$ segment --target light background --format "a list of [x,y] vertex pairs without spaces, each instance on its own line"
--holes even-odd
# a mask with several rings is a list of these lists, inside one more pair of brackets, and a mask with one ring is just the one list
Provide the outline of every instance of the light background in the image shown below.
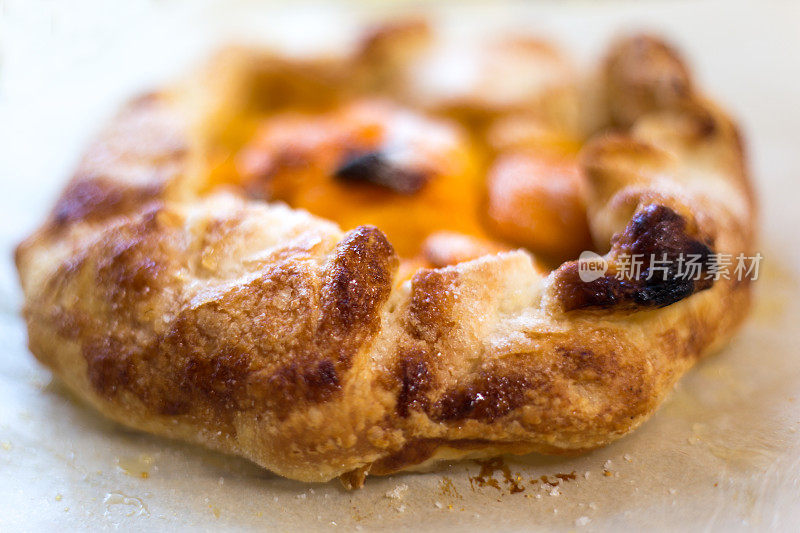
[[[428,10],[451,27],[478,32],[513,27],[552,37],[588,63],[619,32],[648,29],[663,33],[686,53],[702,86],[741,119],[762,204],[762,252],[765,258],[754,315],[731,346],[690,373],[655,417],[634,434],[606,448],[575,460],[529,457],[508,461],[525,479],[575,470],[580,476],[555,495],[529,488],[523,495],[487,488],[471,489],[468,479],[479,467],[464,462],[429,473],[369,479],[364,490],[346,494],[336,482],[312,487],[272,476],[246,462],[118,428],[72,400],[28,354],[18,309],[20,297],[11,255],[14,244],[42,220],[89,137],[125,98],[185,71],[217,45],[250,40],[297,49],[333,46],[347,39],[359,16],[414,8],[415,4],[268,4],[238,1],[153,1],[109,2],[0,1],[0,530],[151,529],[273,528],[281,531],[394,528],[418,531],[463,528],[474,530],[564,529],[613,530],[622,526],[653,529],[733,530],[774,528],[789,531],[800,528],[800,311],[798,234],[800,230],[800,3],[683,1],[442,4]],[[387,498],[385,493],[402,484],[409,486],[402,499]],[[601,475],[606,461],[614,476]]]

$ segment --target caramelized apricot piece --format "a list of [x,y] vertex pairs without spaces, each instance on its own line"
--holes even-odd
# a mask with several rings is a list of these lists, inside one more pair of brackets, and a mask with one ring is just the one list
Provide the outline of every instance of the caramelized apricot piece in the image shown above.
[[498,157],[490,170],[487,178],[488,196],[487,214],[490,227],[498,237],[557,261],[575,257],[582,251],[591,247],[581,176],[576,161],[569,159],[560,159],[531,152],[527,153],[520,152],[504,154]]
[[270,117],[262,125],[254,140],[239,153],[237,166],[242,184],[252,195],[270,200],[282,200],[295,207],[337,222],[346,230],[365,224],[375,225],[387,234],[400,256],[411,257],[417,254],[424,239],[434,231],[447,230],[480,236],[486,235],[478,214],[481,207],[483,178],[466,135],[458,126],[447,121],[431,119],[387,103],[367,101],[352,104],[332,113],[313,116],[296,114]]

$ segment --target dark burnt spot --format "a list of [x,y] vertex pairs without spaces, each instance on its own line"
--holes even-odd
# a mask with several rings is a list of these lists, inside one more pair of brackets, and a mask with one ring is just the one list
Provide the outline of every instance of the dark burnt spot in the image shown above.
[[608,275],[589,282],[580,281],[577,265],[569,265],[560,272],[561,288],[561,298],[566,311],[593,308],[630,308],[664,307],[681,300],[706,287],[692,280],[676,278],[661,280],[631,280],[619,279],[612,275]]
[[579,266],[577,262],[571,262],[560,267],[556,273],[558,285],[559,296],[566,311],[589,308],[611,308],[623,303],[631,298],[629,287],[613,276],[607,275],[589,282],[581,281],[579,274]]
[[[630,256],[641,256],[645,261],[638,280],[633,280],[640,285],[632,293],[633,300],[637,305],[662,307],[676,302],[696,292],[711,287],[712,281],[704,279],[712,260],[712,253],[709,244],[687,234],[687,224],[684,218],[671,209],[662,205],[649,205],[634,217],[618,241],[620,253],[626,253]],[[700,272],[696,274],[688,270],[680,272],[680,257],[685,259],[694,257],[700,266]],[[652,257],[661,262],[658,266],[650,262]]]
[[494,372],[486,372],[480,374],[477,379],[468,385],[449,390],[437,401],[430,414],[433,419],[443,421],[463,420],[467,418],[491,422],[523,404],[526,399],[526,392],[532,388],[533,384],[523,376],[498,374]]
[[647,206],[635,215],[622,234],[615,237],[615,244],[619,245],[621,251],[628,251],[633,254],[641,254],[646,255],[667,253],[671,257],[680,253],[689,254],[702,254],[706,256],[710,254],[709,243],[704,243],[688,234],[686,220],[673,210],[663,205],[653,204]]
[[[626,308],[631,309],[667,306],[683,299],[698,291],[709,288],[714,282],[706,277],[713,262],[711,239],[702,239],[689,234],[686,220],[670,208],[654,204],[646,207],[637,213],[622,233],[613,237],[610,270],[605,276],[586,283],[580,279],[578,262],[564,264],[555,274],[565,311],[594,308]],[[622,258],[639,261],[639,268],[624,265]],[[688,260],[693,261],[698,266],[689,268]]]
[[393,161],[382,151],[370,151],[368,152],[358,152],[350,154],[334,173],[334,177],[346,181],[368,183],[389,189],[395,192],[408,195],[418,192],[427,183],[429,176],[424,172],[404,167]]
[[411,410],[425,410],[429,403],[425,394],[431,387],[431,377],[426,363],[418,357],[411,356],[407,356],[400,359],[398,366],[398,376],[401,386],[398,396],[396,409],[398,414],[402,417],[407,417]]

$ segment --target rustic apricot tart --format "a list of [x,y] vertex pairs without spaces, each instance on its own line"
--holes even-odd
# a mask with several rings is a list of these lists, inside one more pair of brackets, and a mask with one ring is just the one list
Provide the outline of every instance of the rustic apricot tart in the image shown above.
[[[79,396],[107,416],[127,426],[243,456],[284,477],[322,482],[338,476],[349,487],[360,487],[367,474],[383,475],[447,459],[530,453],[575,453],[602,446],[628,433],[651,415],[685,370],[730,338],[747,313],[752,282],[720,275],[721,257],[753,253],[755,207],[739,134],[732,120],[699,92],[678,53],[655,37],[637,36],[616,42],[596,71],[580,76],[558,49],[535,39],[510,37],[453,48],[421,23],[393,23],[370,31],[352,51],[337,57],[292,59],[250,49],[228,49],[191,77],[129,103],[90,147],[44,225],[18,247],[16,260],[24,293],[30,350]],[[679,268],[684,255],[694,257],[694,276]],[[577,257],[595,251],[591,264]]]

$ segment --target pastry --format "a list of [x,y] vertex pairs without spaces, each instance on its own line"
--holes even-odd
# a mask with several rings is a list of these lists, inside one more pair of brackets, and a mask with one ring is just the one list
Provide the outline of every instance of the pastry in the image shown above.
[[[496,45],[509,63],[479,69],[452,95],[421,74],[444,55],[424,24],[392,24],[372,32],[346,57],[291,60],[255,50],[229,49],[189,78],[132,101],[92,143],[45,223],[16,250],[31,352],[85,402],[124,425],[245,457],[282,476],[312,482],[341,478],[347,487],[360,487],[366,477],[423,467],[437,460],[529,453],[574,454],[602,446],[629,433],[651,415],[684,372],[731,337],[748,312],[752,281],[719,276],[721,256],[753,253],[755,206],[737,125],[699,91],[678,53],[656,38],[638,35],[615,43],[596,72],[581,77],[554,48],[524,40]],[[676,261],[685,254],[698,258],[693,279],[670,266],[654,277],[660,260]],[[597,271],[586,281],[577,254],[585,247],[602,255]],[[643,257],[640,271],[625,276],[631,255]]]

